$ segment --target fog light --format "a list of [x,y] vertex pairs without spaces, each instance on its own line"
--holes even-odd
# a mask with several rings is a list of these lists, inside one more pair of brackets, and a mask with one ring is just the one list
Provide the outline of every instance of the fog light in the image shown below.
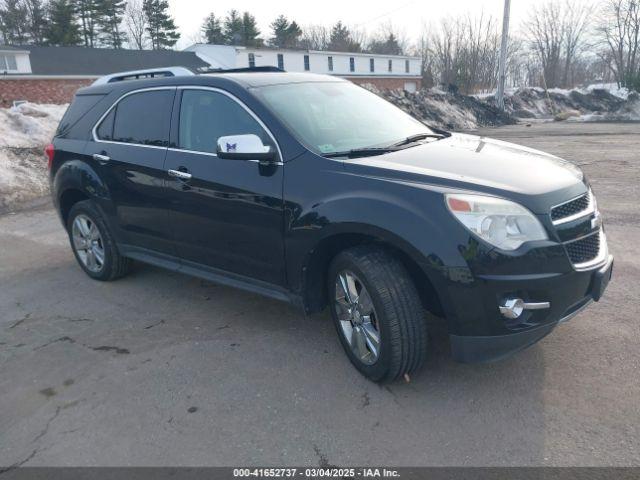
[[499,308],[501,314],[508,319],[516,319],[520,317],[524,310],[537,310],[550,308],[550,302],[542,302],[528,303],[519,298],[510,298],[503,301]]

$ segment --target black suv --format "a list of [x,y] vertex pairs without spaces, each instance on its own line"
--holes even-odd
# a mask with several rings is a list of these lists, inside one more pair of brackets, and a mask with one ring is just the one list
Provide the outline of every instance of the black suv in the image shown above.
[[127,274],[134,259],[291,302],[312,313],[329,307],[346,353],[357,369],[373,381],[390,381],[417,369],[424,362],[428,347],[425,309],[445,319],[455,360],[482,361],[500,358],[535,343],[602,294],[610,278],[613,263],[594,196],[580,169],[558,157],[496,140],[430,128],[379,97],[347,81],[328,76],[271,72],[174,75],[170,72],[160,78],[112,77],[78,91],[48,149],[53,197],[81,268],[95,280],[112,280]]

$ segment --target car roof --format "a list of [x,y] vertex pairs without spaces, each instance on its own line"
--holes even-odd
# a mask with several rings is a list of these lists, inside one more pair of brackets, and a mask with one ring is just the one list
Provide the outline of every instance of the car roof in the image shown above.
[[303,83],[332,82],[345,82],[345,80],[336,76],[306,73],[272,72],[232,72],[226,73],[222,71],[194,75],[176,76],[128,80],[90,86],[78,90],[78,95],[95,94],[107,94],[116,89],[123,92],[142,89],[166,86],[194,85],[223,87],[231,83],[246,89],[257,88],[272,85]]

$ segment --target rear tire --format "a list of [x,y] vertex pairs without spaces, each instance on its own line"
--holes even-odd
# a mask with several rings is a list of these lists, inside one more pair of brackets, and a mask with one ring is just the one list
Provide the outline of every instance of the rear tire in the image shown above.
[[111,281],[126,275],[130,271],[132,262],[131,260],[120,255],[112,235],[102,214],[92,200],[85,200],[74,204],[69,213],[67,220],[67,229],[72,249],[77,261],[86,274],[94,279],[102,281]]
[[[348,357],[355,367],[365,376],[375,382],[390,382],[419,369],[424,363],[427,352],[427,330],[424,310],[417,290],[408,272],[399,260],[380,247],[372,246],[359,246],[344,251],[336,256],[329,267],[328,282],[329,304],[338,335]],[[376,349],[376,336],[378,341]]]

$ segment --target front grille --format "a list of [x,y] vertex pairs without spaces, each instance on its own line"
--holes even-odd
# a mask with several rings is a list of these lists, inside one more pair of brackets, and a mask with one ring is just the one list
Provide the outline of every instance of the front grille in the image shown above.
[[579,213],[589,208],[591,202],[590,193],[587,193],[575,199],[555,207],[551,211],[551,218],[554,222],[571,216]]
[[588,262],[595,259],[598,255],[600,251],[600,232],[597,232],[581,239],[574,241],[565,244],[570,259],[573,264],[580,264]]

